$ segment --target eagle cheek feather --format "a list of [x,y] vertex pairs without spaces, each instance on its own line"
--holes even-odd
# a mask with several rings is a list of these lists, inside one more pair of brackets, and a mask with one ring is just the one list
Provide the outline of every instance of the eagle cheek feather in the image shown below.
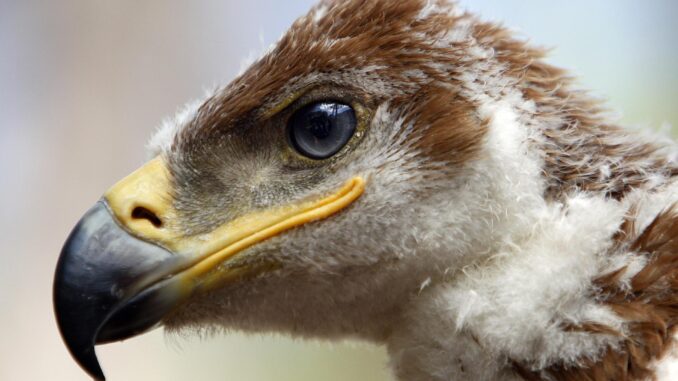
[[[395,375],[404,380],[522,379],[591,380],[643,379],[654,375],[654,363],[671,348],[678,312],[677,230],[675,145],[634,138],[605,119],[598,104],[574,88],[566,73],[543,62],[543,52],[513,38],[504,27],[482,21],[444,1],[324,1],[299,20],[263,57],[227,86],[190,105],[174,119],[167,121],[150,143],[153,160],[110,190],[75,230],[64,249],[55,280],[55,301],[59,326],[75,358],[95,377],[104,378],[94,355],[94,344],[127,338],[161,323],[171,330],[218,326],[253,331],[280,331],[307,337],[360,337],[388,346]],[[295,114],[323,101],[351,109],[354,134],[328,157],[304,157],[289,130]],[[103,309],[84,317],[88,332],[74,332],[78,320],[64,306],[85,310],[94,303]],[[103,278],[94,278],[83,268],[93,265]],[[114,237],[116,243],[99,247],[104,237]],[[76,294],[81,293],[94,299],[84,303]]]

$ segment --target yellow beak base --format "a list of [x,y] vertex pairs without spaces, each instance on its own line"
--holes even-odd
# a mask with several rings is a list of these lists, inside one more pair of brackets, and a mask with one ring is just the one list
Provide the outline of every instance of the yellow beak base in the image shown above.
[[191,288],[211,289],[232,276],[215,270],[233,256],[254,245],[298,226],[327,218],[351,205],[364,192],[365,184],[361,177],[355,177],[349,180],[337,191],[323,198],[298,202],[293,204],[255,212],[239,217],[220,226],[209,233],[190,237],[183,236],[176,220],[177,212],[172,208],[171,183],[168,171],[162,159],[157,157],[112,187],[104,196],[110,210],[123,227],[133,235],[144,240],[155,243],[177,254],[188,258],[186,266],[179,269],[182,277],[191,284]]

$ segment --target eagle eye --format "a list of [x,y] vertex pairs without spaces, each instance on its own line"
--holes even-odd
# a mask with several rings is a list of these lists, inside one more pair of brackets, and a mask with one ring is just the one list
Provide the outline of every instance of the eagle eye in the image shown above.
[[296,151],[303,155],[312,159],[326,159],[340,151],[352,137],[356,129],[357,119],[353,107],[343,103],[332,101],[319,101],[307,105],[296,111],[290,118],[288,122],[288,134],[290,142]]

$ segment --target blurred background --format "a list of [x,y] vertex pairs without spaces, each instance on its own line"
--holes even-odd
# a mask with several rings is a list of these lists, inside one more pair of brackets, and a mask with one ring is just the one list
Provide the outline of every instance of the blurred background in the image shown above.
[[[52,274],[61,245],[77,219],[112,184],[144,162],[144,144],[159,122],[185,102],[201,95],[205,87],[230,81],[239,71],[241,61],[276,40],[290,23],[310,7],[312,0],[185,1],[135,0],[0,0],[0,243],[0,380],[87,380],[63,346],[54,321],[51,302]],[[504,21],[538,44],[556,48],[549,61],[574,70],[583,86],[606,98],[625,124],[644,128],[657,128],[664,123],[678,124],[678,26],[678,2],[671,0],[639,1],[623,0],[580,0],[564,2],[485,0],[462,0],[463,5],[491,19]],[[97,348],[103,368],[110,380],[390,380],[384,349],[358,343],[331,344],[298,341],[279,337],[250,337],[236,334],[210,339],[166,339],[160,329],[136,339]]]

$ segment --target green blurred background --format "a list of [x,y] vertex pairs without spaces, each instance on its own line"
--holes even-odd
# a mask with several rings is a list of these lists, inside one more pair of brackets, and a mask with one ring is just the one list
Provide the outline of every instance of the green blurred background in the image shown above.
[[[145,157],[144,144],[161,119],[185,102],[202,94],[203,87],[231,80],[238,72],[242,59],[256,53],[276,39],[295,18],[305,12],[313,1],[248,0],[235,2],[211,0],[190,1],[0,0],[0,244],[0,380],[86,380],[84,374],[72,361],[60,339],[51,313],[51,279],[59,249],[74,223],[108,186],[141,164]],[[550,62],[572,69],[595,94],[607,97],[625,124],[645,128],[657,128],[665,123],[678,124],[678,73],[677,30],[678,2],[671,0],[639,1],[624,0],[572,1],[558,3],[542,1],[466,0],[461,3],[493,20],[502,20],[538,44],[556,48]],[[384,349],[358,343],[310,343],[278,337],[247,337],[236,333],[218,338],[165,338],[160,330],[126,342],[97,348],[103,367],[111,380],[389,380]]]

